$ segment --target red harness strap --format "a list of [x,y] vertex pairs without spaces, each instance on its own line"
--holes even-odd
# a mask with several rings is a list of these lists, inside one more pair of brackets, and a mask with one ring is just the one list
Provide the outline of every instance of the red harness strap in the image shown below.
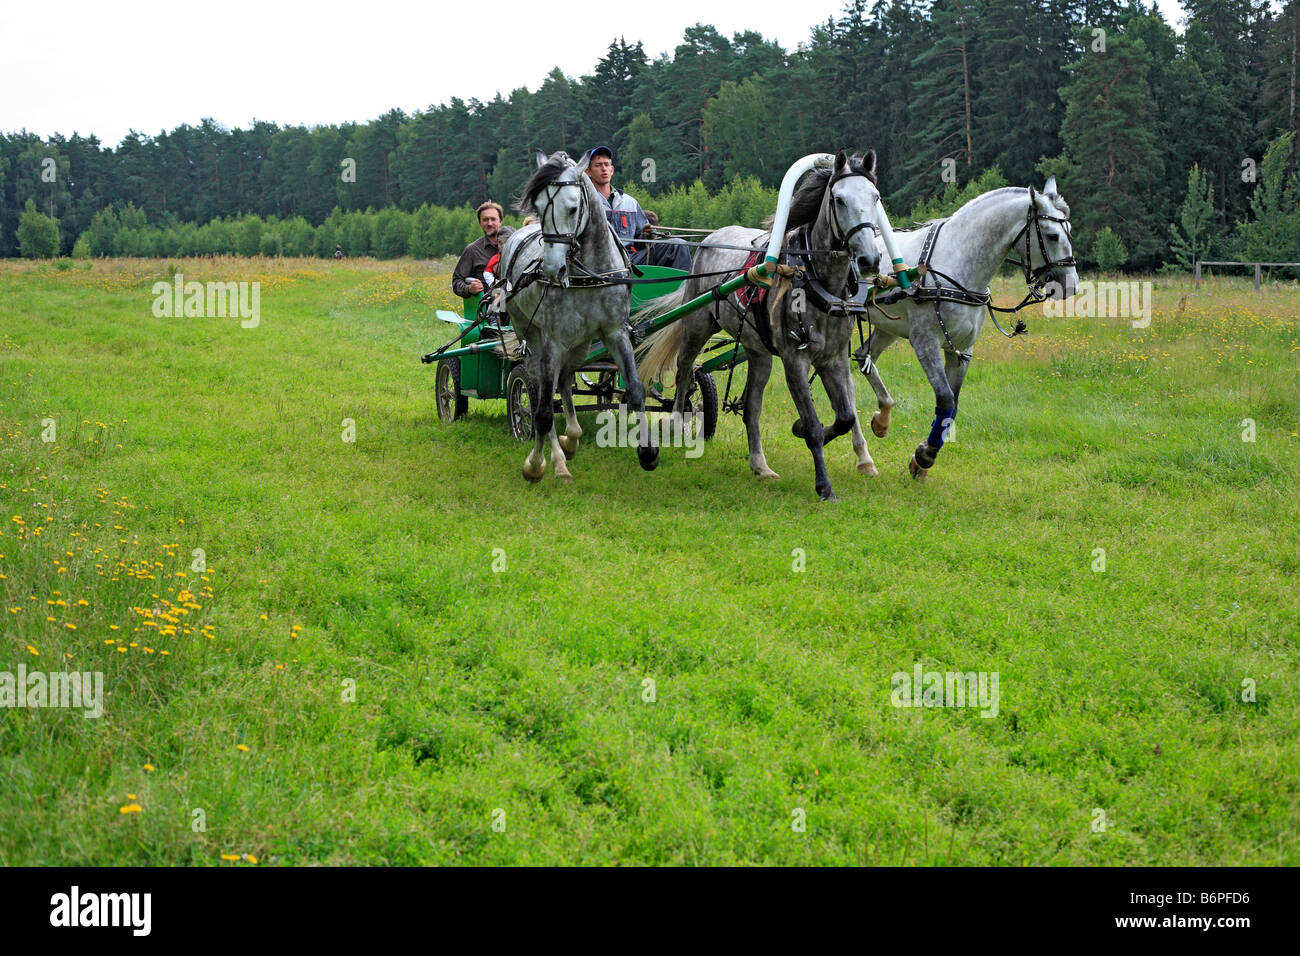
[[[752,305],[756,307],[764,303],[768,288],[751,284],[747,284],[735,292],[737,300],[742,307],[748,309]],[[765,250],[757,250],[749,255],[741,269],[739,274],[742,274],[758,264],[765,254]]]

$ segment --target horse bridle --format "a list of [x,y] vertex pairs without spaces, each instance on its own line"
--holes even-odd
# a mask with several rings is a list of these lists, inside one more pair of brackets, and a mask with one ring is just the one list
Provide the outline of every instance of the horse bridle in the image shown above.
[[[869,220],[864,220],[856,224],[847,231],[844,231],[832,206],[830,219],[832,227],[832,240],[842,242],[847,250],[849,241],[857,232],[869,227],[873,232],[877,230],[876,224]],[[827,183],[827,197],[833,196],[833,186],[844,179],[856,176],[864,178],[871,182],[870,177],[860,172],[847,172]],[[841,233],[837,239],[836,232]]]
[[[870,219],[859,222],[845,232],[839,222],[836,212],[832,203],[830,218],[832,243],[842,243],[847,254],[850,239],[858,232],[864,229],[871,229],[874,233],[878,233],[878,227]],[[850,171],[831,179],[827,185],[827,197],[833,197],[833,186],[843,179],[858,175],[872,183],[871,178],[864,173]],[[855,278],[861,281],[861,277],[858,272],[856,259],[850,258],[850,266]],[[836,233],[840,234],[837,238]]]
[[[1039,289],[1053,270],[1077,265],[1074,255],[1054,261],[1048,255],[1040,224],[1041,220],[1061,224],[1068,236],[1070,229],[1069,217],[1060,217],[1039,213],[1031,196],[1030,204],[1025,224],[1011,242],[1011,248],[1015,248],[1023,235],[1024,239],[1024,252],[1022,260],[1016,260],[1009,257],[1007,261],[1021,266],[1027,286],[1033,289]],[[1042,259],[1044,264],[1036,268],[1031,267],[1030,227],[1032,227]]]
[[[542,222],[541,240],[545,243],[560,243],[569,247],[566,256],[566,261],[573,256],[574,246],[579,242],[578,238],[586,228],[587,206],[586,192],[579,180],[569,182],[551,182],[542,187],[548,197],[544,219],[549,216],[552,232],[546,232],[546,222]],[[576,186],[580,191],[580,203],[577,223],[573,232],[561,233],[555,230],[554,210],[559,189]]]

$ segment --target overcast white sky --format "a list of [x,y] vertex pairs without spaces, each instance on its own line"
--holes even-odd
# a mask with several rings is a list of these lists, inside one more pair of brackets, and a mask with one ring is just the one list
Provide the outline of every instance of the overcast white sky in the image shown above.
[[[228,127],[247,126],[254,119],[305,125],[369,120],[395,107],[411,112],[456,97],[486,100],[521,86],[535,90],[554,65],[573,77],[591,73],[613,39],[641,40],[649,57],[674,50],[686,27],[702,20],[726,35],[751,28],[791,49],[810,34],[811,27],[841,13],[845,0],[757,0],[706,4],[696,0],[633,0],[565,2],[398,2],[383,0],[283,4],[272,0],[229,0],[203,5],[161,0],[71,0],[55,5],[17,0],[5,4],[2,16],[4,40],[0,55],[0,131],[97,135],[105,145],[116,145],[131,128],[150,135],[210,116]],[[1177,0],[1157,0],[1167,19],[1179,27],[1182,15]]]

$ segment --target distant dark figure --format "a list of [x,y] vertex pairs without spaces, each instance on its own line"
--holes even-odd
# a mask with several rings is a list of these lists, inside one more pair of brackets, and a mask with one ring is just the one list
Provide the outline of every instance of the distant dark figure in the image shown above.
[[344,253],[341,246],[336,244],[336,247],[333,254],[333,259],[344,259]]

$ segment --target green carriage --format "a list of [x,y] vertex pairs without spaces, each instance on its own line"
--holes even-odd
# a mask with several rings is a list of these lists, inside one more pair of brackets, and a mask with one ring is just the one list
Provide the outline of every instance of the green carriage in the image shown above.
[[[425,362],[436,362],[436,405],[439,418],[450,423],[467,414],[469,399],[506,399],[509,430],[518,440],[532,440],[532,428],[528,374],[508,325],[499,327],[479,320],[480,294],[464,299],[464,314],[438,309],[435,317],[455,327],[460,337],[453,355],[430,353]],[[617,409],[621,404],[625,383],[604,347],[597,344],[576,374],[573,392],[577,411]],[[728,350],[695,370],[687,402],[687,413],[701,412],[704,438],[711,438],[716,429],[719,408],[717,388],[711,373],[743,358]],[[675,292],[688,273],[663,266],[638,266],[641,281],[632,286],[631,309],[640,309],[649,299]],[[646,411],[672,411],[674,392],[658,383],[647,383]],[[562,411],[558,398],[554,400],[557,413]]]

